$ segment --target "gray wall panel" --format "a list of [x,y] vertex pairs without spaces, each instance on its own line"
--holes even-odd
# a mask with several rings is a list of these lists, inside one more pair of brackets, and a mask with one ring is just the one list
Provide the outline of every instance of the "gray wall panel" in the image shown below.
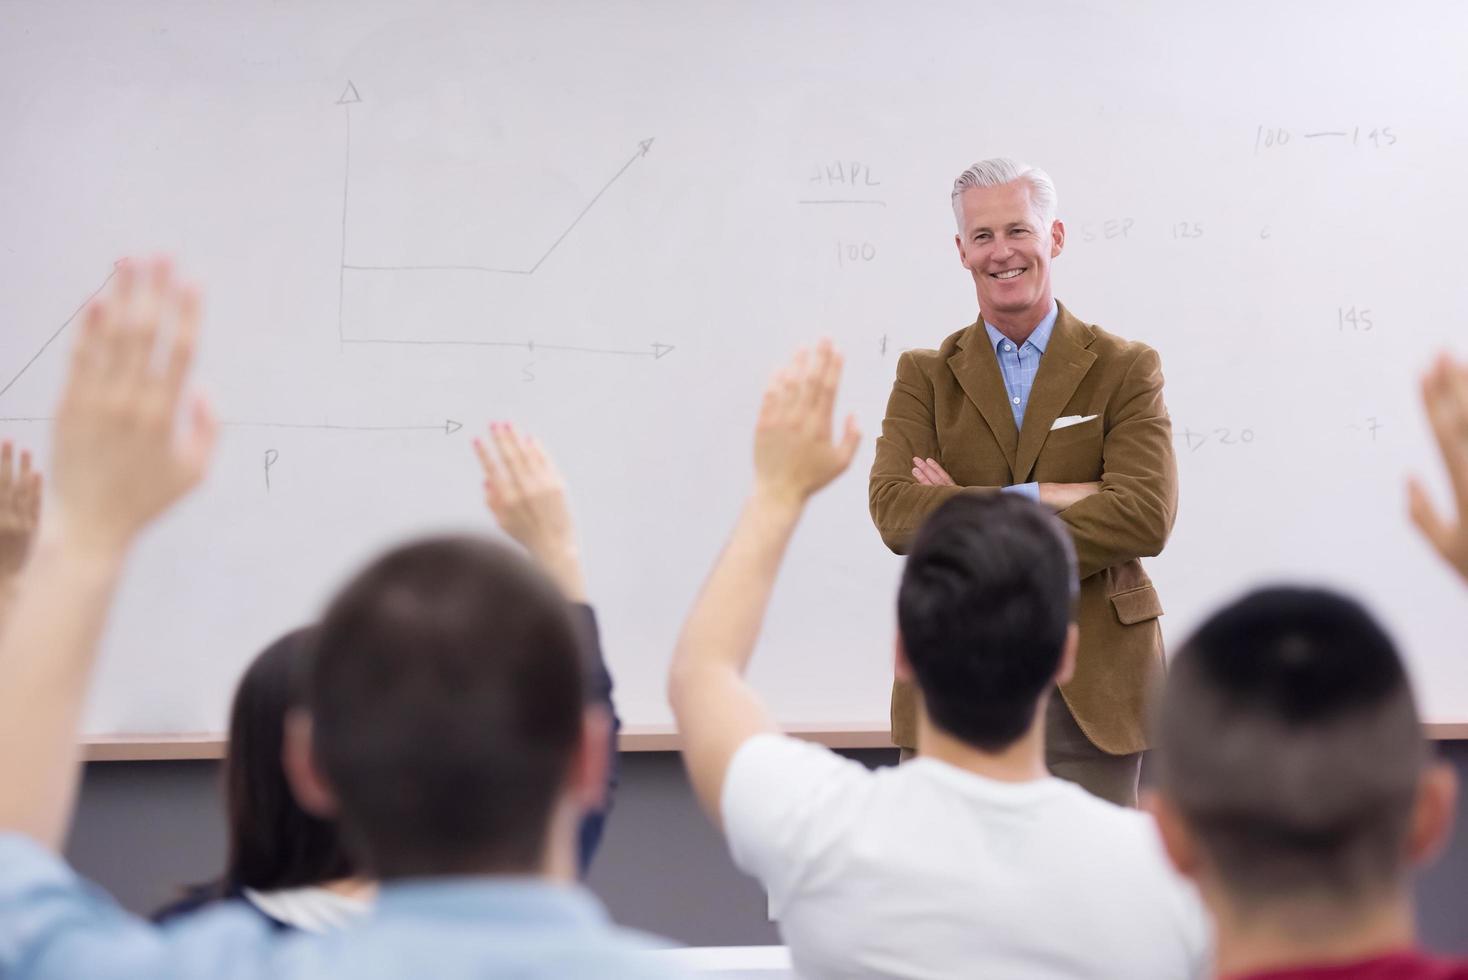
[[[695,945],[747,945],[779,941],[766,918],[762,890],[734,868],[722,841],[697,808],[677,757],[668,753],[624,754],[617,807],[589,882],[621,923]],[[201,880],[218,871],[223,847],[222,817],[216,789],[217,765],[209,762],[95,763],[87,767],[67,854],[79,871],[97,881],[133,911],[147,912],[169,898],[180,884]],[[1425,943],[1440,952],[1468,953],[1468,806],[1459,811],[1457,832],[1445,855],[1418,881],[1419,917]],[[1468,742],[1440,746],[1468,787]],[[891,762],[895,752],[850,753],[870,765]]]

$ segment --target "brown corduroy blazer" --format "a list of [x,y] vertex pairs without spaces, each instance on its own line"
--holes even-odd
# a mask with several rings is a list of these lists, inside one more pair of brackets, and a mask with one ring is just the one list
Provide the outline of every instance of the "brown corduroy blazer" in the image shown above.
[[[1083,322],[1061,307],[1032,388],[1021,431],[1017,431],[995,353],[981,321],[949,336],[938,350],[909,350],[900,356],[869,483],[870,512],[884,543],[900,555],[927,514],[955,493],[992,491],[1027,482],[1101,482],[1102,490],[1060,513],[1074,540],[1081,580],[1077,614],[1080,636],[1075,676],[1061,691],[1081,729],[1103,751],[1122,755],[1147,748],[1146,704],[1161,678],[1163,663],[1159,598],[1139,559],[1160,554],[1174,523],[1177,501],[1177,478],[1170,420],[1163,399],[1163,377],[1158,353],[1144,344],[1125,340]],[[892,694],[892,739],[897,746],[916,747],[917,691],[898,681]],[[936,459],[959,486],[934,487],[918,485],[910,473],[914,456]],[[1090,415],[1095,419],[1051,432],[1057,417]]]

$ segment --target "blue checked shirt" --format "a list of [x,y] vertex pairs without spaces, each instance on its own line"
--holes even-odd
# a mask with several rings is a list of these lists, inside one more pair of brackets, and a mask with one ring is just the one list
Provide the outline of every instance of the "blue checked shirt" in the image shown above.
[[[1053,300],[1050,311],[1022,345],[1017,345],[988,323],[983,324],[994,348],[1013,414],[1017,431],[1022,427],[1030,393],[1043,355],[1058,316],[1058,306]],[[1022,494],[1033,500],[1039,500],[1039,483],[1032,482],[1003,488],[1008,491]]]

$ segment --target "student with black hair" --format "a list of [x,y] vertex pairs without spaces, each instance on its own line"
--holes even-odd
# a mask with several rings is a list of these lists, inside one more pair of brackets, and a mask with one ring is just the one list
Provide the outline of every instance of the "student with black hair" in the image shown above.
[[[277,927],[326,933],[368,913],[376,883],[358,873],[334,823],[308,813],[295,801],[282,766],[283,728],[288,712],[300,703],[301,685],[317,631],[302,627],[276,640],[250,664],[237,686],[231,710],[224,779],[229,855],[225,871],[217,880],[191,888],[185,896],[153,915],[160,924],[200,910],[220,900],[243,900]],[[596,620],[589,604],[563,481],[537,441],[521,436],[511,425],[495,424],[489,443],[474,441],[484,473],[487,502],[503,529],[538,561],[576,605],[577,624],[584,644],[588,703],[602,707],[613,720],[613,736],[620,727],[611,698],[612,681],[601,653]],[[617,771],[615,737],[609,744],[607,802],[583,816],[579,831],[578,866],[583,877],[602,836]]]
[[598,902],[576,882],[577,828],[584,813],[603,802],[611,723],[605,709],[586,704],[586,678],[576,617],[562,590],[539,566],[511,547],[474,538],[436,538],[403,545],[373,562],[342,589],[319,622],[299,706],[287,715],[284,759],[293,794],[307,812],[334,821],[356,866],[381,884],[370,916],[323,936],[275,931],[259,915],[231,903],[163,929],[137,920],[78,878],[58,855],[73,806],[79,718],[103,625],[138,533],[199,484],[209,467],[217,428],[205,402],[180,412],[199,319],[199,300],[160,263],[122,264],[108,289],[86,311],[54,427],[52,520],[35,551],[0,646],[0,932],[0,973],[6,980],[188,978],[325,978],[654,978],[668,975],[646,940],[611,926]]
[[[1458,794],[1456,771],[1431,757],[1402,659],[1389,636],[1367,610],[1348,597],[1319,589],[1280,586],[1254,592],[1220,609],[1197,629],[1173,662],[1158,720],[1157,787],[1149,800],[1174,865],[1197,882],[1217,925],[1217,974],[1229,980],[1448,980],[1468,977],[1468,964],[1434,960],[1417,950],[1411,871],[1435,858],[1451,833]],[[1468,582],[1468,367],[1442,354],[1422,380],[1423,405],[1452,485],[1454,508],[1445,516],[1434,507],[1419,479],[1409,481],[1410,514],[1430,545]]]
[[1175,866],[1196,882],[1215,920],[1217,975],[1230,980],[1455,980],[1468,977],[1468,964],[1432,960],[1416,950],[1411,868],[1434,859],[1452,829],[1457,788],[1455,770],[1431,758],[1403,664],[1390,638],[1364,607],[1341,595],[1317,589],[1281,587],[1257,591],[1221,609],[1201,625],[1173,661],[1158,724],[1158,786],[1150,803]]
[[312,630],[304,627],[279,638],[258,655],[241,677],[232,702],[223,780],[229,856],[221,877],[190,889],[184,897],[154,914],[154,921],[164,924],[224,900],[243,900],[275,926],[323,933],[360,917],[370,908],[372,881],[356,874],[335,824],[304,811],[293,797],[282,764],[284,724],[310,650]]
[[847,469],[858,445],[853,421],[833,443],[832,414],[841,372],[841,357],[824,343],[777,375],[766,392],[755,431],[753,491],[681,631],[668,685],[690,777],[703,808],[725,833],[736,864],[762,882],[798,973],[804,978],[1112,978],[1176,980],[1200,975],[1207,961],[1206,924],[1195,894],[1168,866],[1151,820],[1050,775],[1045,768],[1045,717],[1050,689],[1066,680],[1075,662],[1075,551],[1061,523],[1041,505],[1010,494],[958,494],[934,510],[913,540],[899,589],[896,670],[922,693],[916,760],[873,772],[822,747],[786,737],[744,676],[782,560],[809,498]]

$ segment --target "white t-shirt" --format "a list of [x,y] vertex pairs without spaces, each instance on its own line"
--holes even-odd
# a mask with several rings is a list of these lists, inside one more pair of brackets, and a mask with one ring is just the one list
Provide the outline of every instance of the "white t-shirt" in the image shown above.
[[1193,889],[1169,867],[1151,817],[1104,802],[1069,783],[1052,778],[1023,783],[999,782],[929,758],[874,771],[821,747],[783,736],[762,735],[745,742],[731,762],[722,795],[722,815],[734,862],[762,883],[801,978],[942,978],[1183,980],[1204,975],[1209,961],[1209,932],[1204,911]]

